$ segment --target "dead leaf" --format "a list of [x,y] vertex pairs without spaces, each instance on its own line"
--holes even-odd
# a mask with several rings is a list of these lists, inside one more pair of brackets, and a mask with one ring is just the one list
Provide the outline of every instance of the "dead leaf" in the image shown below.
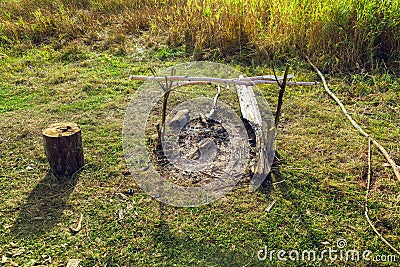
[[19,265],[10,259],[8,263],[12,266],[16,267],[20,266]]
[[79,232],[82,228],[83,214],[81,214],[76,227],[70,226],[69,229],[75,234]]
[[133,210],[134,206],[134,205],[130,203],[128,204],[127,205],[126,210],[129,211]]
[[124,209],[120,209],[118,213],[118,216],[119,220],[123,220],[124,218],[124,211],[125,213]]
[[19,256],[23,254],[25,251],[25,249],[23,248],[16,248],[12,250],[11,253],[13,257]]
[[350,229],[356,232],[357,232],[357,228],[349,224],[345,223],[344,222],[344,226],[345,226]]
[[43,255],[41,256],[43,260],[42,264],[51,263],[52,261],[52,257],[47,255]]
[[79,267],[80,265],[81,260],[79,259],[70,259],[67,264],[67,267]]
[[27,166],[26,169],[27,170],[29,171],[34,169],[35,168],[31,166]]
[[123,200],[125,200],[129,198],[125,195],[126,194],[120,193],[115,194],[118,196]]

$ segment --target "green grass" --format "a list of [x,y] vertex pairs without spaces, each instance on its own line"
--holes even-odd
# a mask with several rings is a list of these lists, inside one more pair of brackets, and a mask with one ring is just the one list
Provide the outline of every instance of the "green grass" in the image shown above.
[[[70,258],[82,259],[82,266],[300,266],[397,266],[398,262],[393,263],[343,262],[265,262],[257,260],[257,252],[265,246],[272,250],[326,249],[334,246],[337,239],[346,239],[348,248],[373,251],[374,255],[393,254],[372,231],[364,218],[365,172],[367,153],[367,142],[347,122],[336,105],[319,87],[288,87],[284,100],[283,112],[277,138],[277,146],[282,162],[273,175],[273,184],[252,193],[248,193],[248,183],[242,182],[229,194],[216,202],[198,208],[177,208],[160,204],[139,188],[125,165],[121,141],[122,125],[126,108],[132,95],[142,83],[128,80],[130,74],[150,74],[148,68],[170,66],[185,60],[172,49],[163,52],[138,50],[135,43],[126,48],[134,52],[117,56],[112,50],[95,51],[79,46],[57,50],[49,46],[24,50],[3,49],[0,70],[0,254],[8,257],[6,267],[11,261],[20,266],[46,265],[51,266],[65,266]],[[389,150],[396,162],[400,161],[399,131],[400,127],[399,109],[400,79],[392,74],[382,74],[371,77],[354,74],[347,76],[330,77],[331,88],[343,101],[357,121]],[[49,169],[42,146],[41,130],[51,123],[64,120],[77,122],[82,128],[86,166],[76,179],[60,185],[48,173]],[[383,166],[384,161],[375,148],[373,154],[374,180],[369,204],[371,218],[379,230],[395,247],[399,247],[400,222],[399,203],[400,188],[390,169]],[[292,68],[297,80],[317,80],[317,76],[309,71],[301,62],[294,62]],[[267,100],[275,109],[277,86],[261,86]],[[254,68],[238,64],[237,68],[248,74],[268,74],[272,71],[263,67]],[[77,234],[72,234],[68,228],[76,223],[80,215],[84,214],[83,229]],[[117,193],[134,188],[134,195],[122,199]],[[264,210],[275,198],[277,201],[269,213]],[[118,214],[121,209],[125,210],[123,219]]]

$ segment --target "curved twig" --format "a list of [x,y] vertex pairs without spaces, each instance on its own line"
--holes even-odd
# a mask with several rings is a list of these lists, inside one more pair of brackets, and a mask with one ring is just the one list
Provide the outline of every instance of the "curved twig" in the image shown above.
[[370,226],[373,230],[386,245],[399,255],[400,255],[400,252],[382,236],[375,227],[373,223],[370,219],[368,213],[369,212],[368,205],[368,201],[370,188],[371,180],[371,138],[369,138],[368,141],[368,167],[367,184],[367,188],[365,198],[365,216]]
[[335,94],[331,91],[330,90],[325,79],[323,75],[319,70],[307,57],[307,59],[309,63],[314,69],[320,77],[323,83],[324,88],[325,90],[330,96],[332,98],[336,101],[341,108],[344,114],[351,123],[360,133],[366,137],[371,139],[372,143],[379,149],[386,159],[391,166],[394,171],[395,175],[399,182],[400,182],[400,172],[395,162],[394,161],[383,146],[381,145],[367,133],[359,126],[349,114],[346,109],[342,103]]
[[323,75],[316,66],[312,63],[308,57],[307,58],[308,62],[314,69],[320,77],[322,81],[325,90],[338,104],[347,118],[356,129],[363,135],[368,138],[368,172],[367,189],[365,199],[365,216],[369,224],[373,230],[386,245],[400,256],[400,252],[383,237],[378,231],[370,219],[368,213],[369,209],[368,208],[368,200],[370,188],[371,174],[371,142],[378,147],[380,151],[385,157],[392,167],[398,180],[400,181],[400,173],[397,166],[393,160],[382,145],[381,145],[376,141],[357,124],[354,120],[348,113],[346,109],[340,100],[336,96],[329,88],[325,79]]

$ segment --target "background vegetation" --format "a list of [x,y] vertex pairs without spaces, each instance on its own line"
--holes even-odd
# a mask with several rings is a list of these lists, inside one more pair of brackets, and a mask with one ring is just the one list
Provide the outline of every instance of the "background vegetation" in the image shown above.
[[183,48],[185,52],[197,59],[216,59],[234,55],[243,58],[250,62],[260,63],[271,57],[284,60],[289,58],[307,55],[321,66],[331,70],[362,68],[373,69],[384,65],[399,66],[400,42],[400,0],[343,0],[335,1],[295,0],[291,1],[277,0],[223,0],[219,1],[205,0],[155,0],[149,1],[131,0],[1,0],[0,5],[0,45],[16,46],[22,43],[35,45],[49,43],[59,47],[74,40],[79,40],[87,44],[96,46],[100,40],[105,40],[99,48],[106,48],[119,44],[122,52],[125,43],[130,41],[129,35],[139,35],[145,32],[164,40],[169,45]]
[[[399,0],[366,1],[344,0],[244,1],[226,0],[214,1],[148,0],[0,0],[0,266],[65,266],[70,259],[80,259],[83,266],[308,266],[399,266],[399,257],[396,262],[301,261],[297,262],[259,261],[256,253],[265,246],[272,250],[335,249],[337,239],[346,239],[348,249],[371,250],[374,256],[393,254],[372,231],[364,217],[367,157],[367,141],[350,126],[335,103],[326,95],[321,87],[288,87],[285,94],[281,120],[276,143],[281,162],[274,170],[271,183],[252,193],[248,193],[248,183],[244,180],[229,194],[210,205],[194,208],[179,208],[162,205],[140,189],[126,167],[121,142],[121,134],[125,111],[131,97],[142,83],[129,80],[129,74],[150,75],[149,67],[157,69],[196,59],[211,59],[224,62],[248,75],[272,74],[272,57],[279,75],[283,74],[284,66],[278,63],[290,61],[291,71],[299,81],[318,81],[317,77],[302,59],[304,53],[326,71],[329,84],[358,123],[388,150],[396,163],[400,164],[400,144],[399,11]],[[66,120],[78,123],[82,130],[86,165],[75,179],[62,183],[51,177],[42,144],[41,130],[52,123]],[[373,149],[373,179],[369,203],[370,217],[380,233],[396,247],[400,248],[400,186],[378,152]],[[259,86],[274,112],[279,88],[274,85]],[[83,219],[81,232],[73,233],[68,227],[76,225],[82,213]],[[195,90],[186,96],[206,95],[203,90]],[[171,99],[185,94],[171,94]],[[274,207],[266,208],[275,201]]]

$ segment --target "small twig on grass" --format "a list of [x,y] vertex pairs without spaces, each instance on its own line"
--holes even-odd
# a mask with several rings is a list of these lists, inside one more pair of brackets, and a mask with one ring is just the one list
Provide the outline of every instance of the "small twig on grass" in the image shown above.
[[369,194],[371,182],[371,138],[369,138],[368,141],[368,167],[367,184],[367,188],[365,198],[365,216],[370,226],[373,230],[386,245],[399,255],[400,255],[400,252],[383,237],[378,231],[370,219],[368,213],[369,212],[368,205]]
[[286,180],[276,181],[278,182],[273,182],[272,185],[276,185],[279,184],[284,183],[288,180],[284,179]]
[[366,201],[365,206],[365,216],[369,224],[373,230],[387,246],[391,248],[395,252],[400,256],[400,252],[383,237],[377,230],[370,219],[368,215],[368,207],[367,203],[369,195],[371,175],[371,143],[378,147],[380,151],[385,157],[392,167],[398,180],[400,181],[400,172],[395,163],[383,146],[376,141],[357,124],[354,120],[349,114],[344,106],[337,96],[330,90],[325,79],[323,75],[316,66],[312,63],[308,57],[306,57],[309,63],[317,73],[320,77],[323,83],[323,86],[325,90],[329,95],[331,97],[336,101],[341,108],[346,117],[357,130],[368,139],[368,150],[369,148],[368,155],[368,169],[367,186],[367,190],[365,200]]
[[376,141],[357,124],[352,117],[351,117],[342,103],[335,94],[331,91],[330,90],[325,79],[323,75],[316,66],[312,63],[308,57],[307,58],[307,59],[309,63],[314,69],[320,77],[323,83],[323,86],[325,90],[329,95],[332,98],[336,101],[341,108],[344,114],[351,123],[360,133],[366,137],[371,139],[372,143],[379,149],[386,159],[391,166],[394,171],[395,175],[399,182],[400,182],[400,171],[397,167],[396,163],[394,161],[390,156],[384,147],[381,145]]
[[272,208],[276,202],[278,200],[274,199],[269,205],[266,209],[265,211],[268,212],[270,212]]
[[120,184],[118,186],[113,192],[110,197],[111,200],[118,191],[124,182],[123,180],[121,183],[120,181]]

